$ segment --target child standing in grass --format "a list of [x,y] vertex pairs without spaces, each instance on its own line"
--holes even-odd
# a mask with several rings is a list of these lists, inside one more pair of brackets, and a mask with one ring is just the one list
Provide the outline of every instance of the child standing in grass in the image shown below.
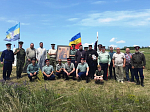
[[104,72],[105,71],[101,70],[101,66],[99,65],[97,65],[98,70],[96,70],[94,75],[95,83],[97,84],[101,83],[102,85],[103,81],[103,76]]

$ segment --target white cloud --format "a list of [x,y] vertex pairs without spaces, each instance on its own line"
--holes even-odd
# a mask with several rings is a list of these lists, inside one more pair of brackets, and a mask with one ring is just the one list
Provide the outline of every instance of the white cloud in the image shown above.
[[9,23],[13,23],[17,24],[18,22],[14,20],[7,20],[5,21]]
[[35,1],[35,3],[36,3],[43,6],[43,5],[48,7],[51,8],[58,9],[67,8],[74,7],[78,5],[80,4],[78,3],[71,3],[67,2],[69,3],[65,5],[61,3],[57,2],[55,3],[51,1],[44,1],[46,2],[42,1],[37,1],[39,0]]
[[3,21],[7,19],[3,17],[0,17],[0,21]]
[[116,38],[112,38],[110,41],[110,42],[114,42]]
[[140,45],[133,45],[133,47],[138,46]]
[[22,25],[30,25],[30,23],[19,23]]
[[[3,21],[9,23],[18,24],[19,22],[15,20],[10,20],[6,18],[2,17],[0,17],[0,21]],[[30,23],[26,23],[20,22],[21,25],[30,25]]]
[[87,46],[92,45],[94,44],[93,41],[90,45],[90,43],[86,43],[82,44],[84,48],[85,47],[89,47]]
[[119,40],[121,41],[117,41],[116,43],[125,43],[125,41],[123,40]]
[[102,4],[106,2],[104,1],[96,1],[91,4]]
[[105,25],[106,27],[106,25],[115,26],[149,26],[150,24],[150,9],[144,9],[146,10],[141,10],[125,11],[106,11],[99,13],[92,13],[85,15],[87,14],[82,14],[84,15],[83,17],[85,18],[79,18],[82,20],[78,22],[77,25],[88,26],[101,26]]
[[117,48],[116,47],[118,46],[116,45],[111,45],[109,47]]
[[72,18],[68,19],[68,21],[75,21],[79,19],[80,18]]

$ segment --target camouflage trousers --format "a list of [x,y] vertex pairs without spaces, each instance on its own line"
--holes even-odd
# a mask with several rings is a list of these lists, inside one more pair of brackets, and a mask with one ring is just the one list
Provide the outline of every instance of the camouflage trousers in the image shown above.
[[17,77],[21,77],[21,74],[23,70],[24,62],[21,62],[17,60],[16,71],[16,73]]
[[50,57],[50,65],[52,65],[54,69],[55,72],[56,69],[56,58],[54,58]]
[[31,61],[28,61],[28,59],[26,59],[26,63],[24,68],[23,73],[27,73],[27,68],[30,63],[31,65]]

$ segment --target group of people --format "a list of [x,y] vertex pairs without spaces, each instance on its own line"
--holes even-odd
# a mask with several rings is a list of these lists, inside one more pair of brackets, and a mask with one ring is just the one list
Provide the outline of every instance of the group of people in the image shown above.
[[[107,81],[108,79],[108,67],[109,69],[109,78],[111,79],[113,78],[118,82],[124,83],[124,69],[125,67],[126,76],[126,80],[128,81],[135,82],[134,78],[136,78],[136,84],[144,87],[144,80],[143,69],[145,68],[146,62],[145,57],[143,53],[139,52],[139,46],[135,46],[135,53],[131,54],[129,48],[126,48],[126,53],[124,53],[120,52],[120,48],[116,48],[116,52],[113,51],[113,47],[110,47],[110,52],[105,51],[105,46],[101,46],[103,45],[101,44],[98,45],[98,49],[97,51],[93,49],[92,50],[92,45],[89,45],[89,48],[85,47],[83,51],[83,45],[80,45],[78,50],[76,49],[75,48],[75,44],[72,44],[69,57],[67,58],[67,62],[63,64],[61,59],[60,58],[57,62],[56,59],[56,55],[57,51],[55,48],[55,44],[51,44],[52,49],[48,50],[49,60],[47,57],[47,52],[45,48],[43,48],[43,42],[40,42],[39,45],[40,47],[37,49],[34,48],[34,44],[32,43],[30,44],[30,48],[27,48],[26,51],[22,48],[23,43],[21,40],[19,43],[19,48],[16,49],[14,53],[11,49],[11,45],[10,43],[6,44],[7,49],[2,52],[1,59],[1,64],[4,64],[3,69],[3,79],[5,80],[9,80],[12,69],[12,64],[14,61],[14,55],[17,55],[17,62],[16,71],[17,79],[21,78],[21,74],[22,72],[27,73],[30,80],[31,82],[33,79],[33,77],[38,78],[37,75],[39,71],[39,69],[41,69],[45,80],[54,80],[57,75],[57,79],[61,78],[61,76],[67,80],[69,80],[70,76],[72,76],[73,80],[77,80],[79,81],[83,79],[85,79],[87,84],[88,83],[90,79],[95,79],[95,83],[97,84],[101,83],[102,85],[104,82],[103,80]],[[129,78],[129,69],[131,73],[131,78]],[[139,77],[138,72],[140,75],[141,80],[139,80]],[[25,56],[26,58],[26,64],[25,61]],[[113,77],[112,72],[112,70],[114,75]],[[58,62],[58,64],[55,63]]]

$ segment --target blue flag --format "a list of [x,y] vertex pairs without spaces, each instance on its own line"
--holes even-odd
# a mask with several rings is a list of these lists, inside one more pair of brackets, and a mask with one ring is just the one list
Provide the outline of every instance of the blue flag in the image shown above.
[[10,28],[6,33],[6,38],[3,40],[8,41],[15,41],[19,39],[20,39],[20,23],[18,23],[18,24]]

